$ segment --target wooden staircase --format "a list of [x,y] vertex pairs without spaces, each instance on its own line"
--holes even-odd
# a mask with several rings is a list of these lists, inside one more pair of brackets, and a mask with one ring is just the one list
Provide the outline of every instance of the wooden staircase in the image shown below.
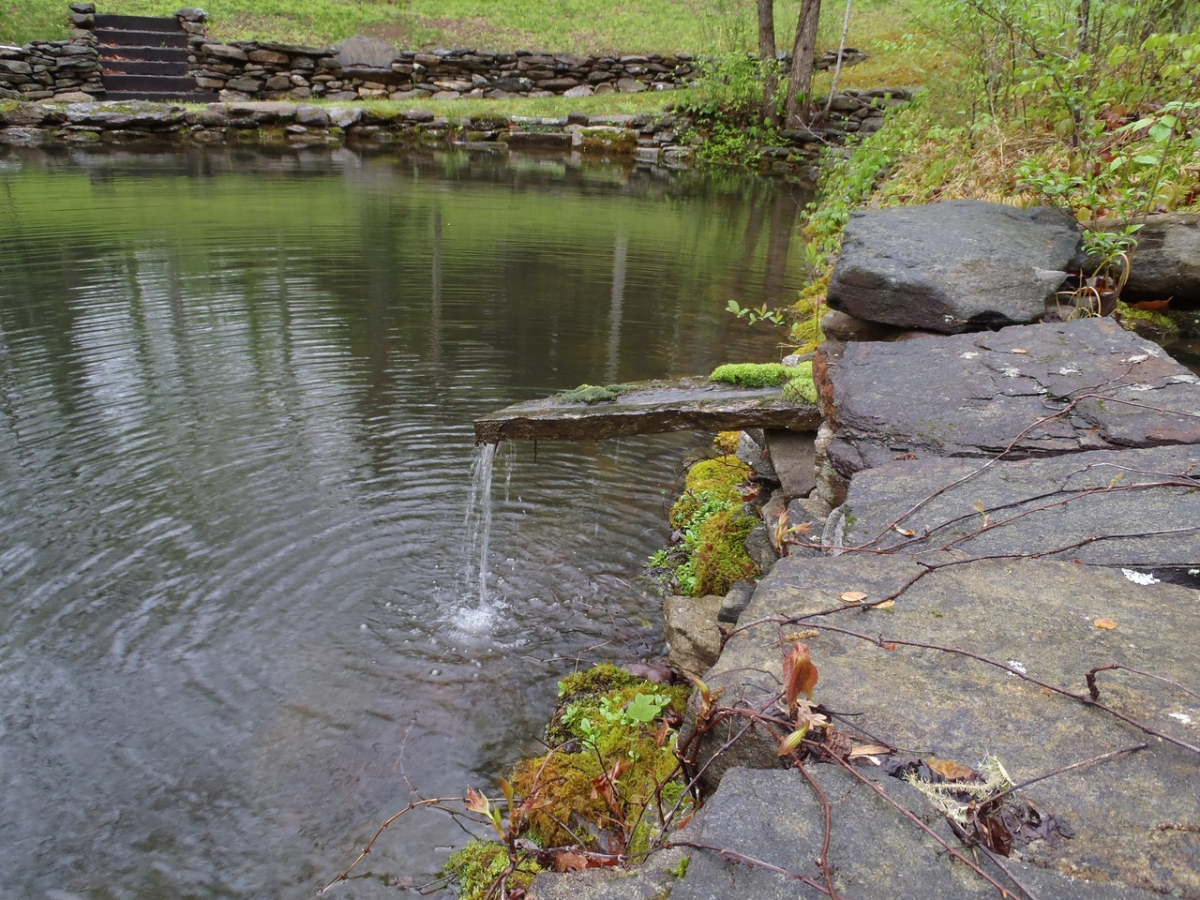
[[175,17],[153,17],[97,14],[95,18],[95,33],[98,39],[102,81],[106,100],[141,100],[203,103],[217,101],[217,94],[199,89],[194,78],[188,75],[188,36]]

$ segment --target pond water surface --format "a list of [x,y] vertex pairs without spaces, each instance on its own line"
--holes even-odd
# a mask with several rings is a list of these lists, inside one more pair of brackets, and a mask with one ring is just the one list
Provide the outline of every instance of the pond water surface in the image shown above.
[[[665,539],[664,511],[684,460],[704,439],[688,435],[500,449],[495,463],[488,599],[482,600],[466,557],[473,419],[517,401],[582,384],[704,373],[723,361],[773,358],[775,335],[737,323],[724,306],[789,300],[799,286],[798,252],[788,253],[801,196],[761,181],[644,169],[584,168],[545,158],[359,155],[346,150],[270,154],[229,150],[171,154],[0,152],[0,895],[24,898],[304,898],[348,864],[382,819],[420,796],[461,796],[469,784],[488,791],[535,738],[552,707],[556,679],[581,664],[660,653],[659,608],[635,583],[641,563]],[[425,812],[402,818],[377,845],[362,878],[336,890],[343,897],[397,896],[395,886],[425,882],[466,835],[447,817]]]

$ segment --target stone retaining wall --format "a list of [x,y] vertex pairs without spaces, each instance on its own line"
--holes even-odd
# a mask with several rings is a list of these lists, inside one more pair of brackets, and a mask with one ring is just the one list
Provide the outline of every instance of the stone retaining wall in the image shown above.
[[100,69],[95,39],[91,34],[69,40],[49,42],[36,41],[21,47],[0,44],[0,99],[35,101],[62,98],[75,100],[103,96],[104,89],[100,79]]
[[521,50],[507,54],[467,50],[403,51],[386,67],[345,66],[335,50],[259,41],[224,44],[194,39],[191,48],[191,62],[200,87],[222,92],[222,99],[303,99],[321,97],[333,100],[381,99],[402,100],[476,98],[507,99],[522,96],[585,96],[614,92],[633,93],[648,90],[671,90],[685,84],[696,72],[689,54],[603,57],[538,54]]
[[[687,165],[700,141],[689,118],[677,114],[589,116],[581,113],[559,118],[504,115],[479,115],[455,120],[439,117],[426,108],[388,109],[354,103],[343,106],[317,106],[305,103],[252,101],[217,103],[200,108],[135,101],[109,103],[22,104],[11,110],[0,109],[0,145],[63,143],[72,144],[146,142],[319,145],[346,142],[384,144],[443,144],[481,151],[553,150],[671,165]],[[889,104],[904,102],[908,93],[897,88],[835,95],[833,116],[827,126],[785,132],[783,146],[762,148],[759,167],[770,174],[811,174],[821,150],[851,132],[877,129]]]

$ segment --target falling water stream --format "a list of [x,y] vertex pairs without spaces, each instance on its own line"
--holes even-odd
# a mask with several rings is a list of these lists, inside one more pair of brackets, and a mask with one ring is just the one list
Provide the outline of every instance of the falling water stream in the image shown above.
[[[801,284],[789,247],[803,194],[762,180],[634,167],[580,166],[558,158],[226,149],[149,153],[0,149],[0,775],[0,896],[62,900],[301,898],[346,866],[384,818],[421,796],[461,796],[468,785],[489,789],[536,740],[564,673],[603,659],[626,660],[661,653],[658,604],[637,584],[641,564],[666,538],[665,514],[685,459],[705,446],[706,436],[668,435],[611,441],[474,448],[472,421],[511,404],[597,380],[626,381],[704,373],[723,362],[776,356],[776,336],[731,319],[724,307],[784,303]],[[466,835],[447,817],[423,813],[398,820],[338,898],[381,898],[430,879]]]
[[476,446],[475,455],[471,465],[471,479],[464,522],[464,532],[467,538],[464,556],[465,571],[463,582],[468,587],[477,582],[479,609],[482,613],[489,609],[487,579],[492,519],[492,486],[493,466],[498,444],[483,443]]

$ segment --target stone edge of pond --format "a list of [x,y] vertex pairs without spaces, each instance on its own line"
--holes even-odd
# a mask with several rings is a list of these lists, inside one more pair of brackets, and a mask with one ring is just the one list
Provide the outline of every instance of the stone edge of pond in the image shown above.
[[[35,102],[0,101],[0,146],[107,146],[216,145],[286,147],[360,146],[447,147],[482,153],[534,152],[572,154],[595,159],[682,168],[694,163],[702,143],[689,116],[670,112],[657,114],[588,114],[576,111],[561,117],[520,115],[518,104],[498,105],[497,112],[457,118],[439,115],[429,108],[351,104],[330,106],[288,101],[229,101],[199,105],[132,100],[67,102],[48,100]],[[815,178],[815,166],[824,147],[842,142],[848,133],[876,130],[882,125],[885,107],[876,104],[875,92],[864,92],[824,126],[783,131],[778,146],[760,147],[757,168],[763,174]]]

